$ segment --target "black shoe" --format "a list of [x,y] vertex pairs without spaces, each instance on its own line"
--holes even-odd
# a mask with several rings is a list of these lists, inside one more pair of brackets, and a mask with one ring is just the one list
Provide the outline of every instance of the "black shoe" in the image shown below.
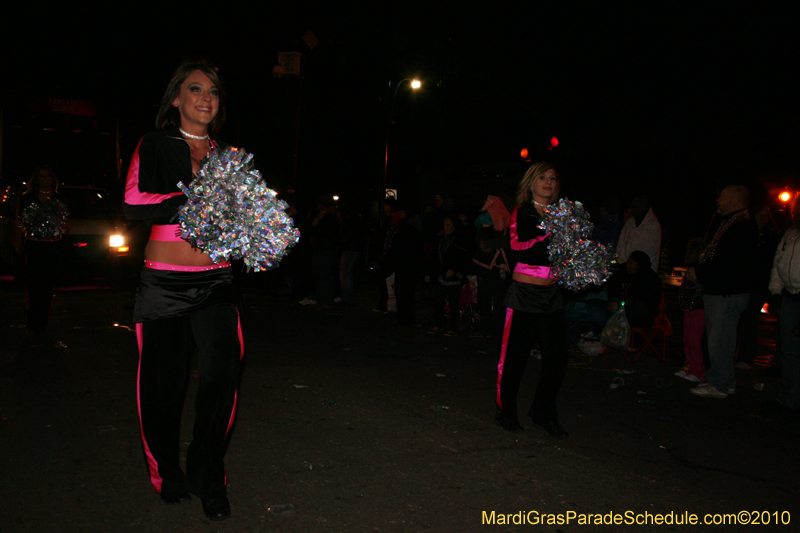
[[202,499],[202,504],[204,513],[209,520],[214,521],[221,521],[230,518],[231,512],[229,501],[224,497],[222,498],[206,499]]
[[191,497],[187,490],[180,492],[176,492],[168,493],[162,492],[160,496],[163,502],[168,505],[177,505],[191,501]]
[[516,417],[509,416],[502,412],[503,411],[498,411],[495,417],[495,422],[507,431],[516,433],[523,432],[524,429],[519,422]]
[[555,438],[563,440],[568,438],[569,434],[555,421],[551,421],[540,423],[532,422],[532,427],[543,430],[547,432]]

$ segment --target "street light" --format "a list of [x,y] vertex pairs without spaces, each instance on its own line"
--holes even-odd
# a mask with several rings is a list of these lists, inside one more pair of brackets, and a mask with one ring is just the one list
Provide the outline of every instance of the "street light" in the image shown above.
[[389,130],[393,120],[393,107],[395,98],[400,87],[404,82],[410,82],[411,88],[414,90],[421,88],[421,81],[416,78],[405,78],[396,84],[389,105],[387,116],[385,139],[384,167],[379,190],[379,197],[378,214],[382,228],[383,214],[383,205],[385,200],[386,192],[388,164]]
[[[394,100],[396,96],[397,92],[402,84],[403,83],[408,81],[411,85],[411,88],[415,90],[421,88],[421,81],[416,78],[405,78],[396,84],[390,104],[393,104]],[[390,109],[390,116],[391,114],[391,107]]]

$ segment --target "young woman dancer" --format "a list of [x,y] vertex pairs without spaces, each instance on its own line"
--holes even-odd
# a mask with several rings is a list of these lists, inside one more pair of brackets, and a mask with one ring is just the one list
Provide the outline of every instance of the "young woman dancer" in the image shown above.
[[522,431],[517,414],[517,395],[525,368],[536,340],[540,341],[542,353],[542,365],[535,397],[528,413],[532,420],[533,427],[546,431],[555,438],[566,439],[569,434],[559,424],[556,403],[556,397],[566,372],[568,360],[565,317],[560,284],[551,276],[548,253],[549,235],[537,227],[548,205],[556,201],[559,193],[559,176],[551,163],[540,162],[535,164],[528,169],[518,187],[516,204],[510,218],[511,258],[516,264],[505,300],[506,314],[501,352],[498,368],[496,404],[496,422],[508,431]]
[[[179,226],[173,223],[178,207],[187,200],[176,184],[192,182],[209,150],[223,145],[214,135],[224,122],[224,88],[215,68],[206,62],[183,62],[174,73],[165,93],[156,120],[157,131],[143,136],[132,158],[127,178],[124,208],[128,218],[147,220],[152,226],[134,310],[140,356],[138,380],[138,398],[141,435],[153,486],[166,504],[181,504],[191,500],[190,491],[201,499],[205,514],[211,520],[224,520],[230,516],[223,459],[235,411],[240,359],[243,352],[237,298],[229,263],[214,264],[209,256],[180,238]],[[197,345],[199,376],[193,436],[187,452],[185,474],[180,465],[179,450],[180,422],[189,369],[189,356]]]

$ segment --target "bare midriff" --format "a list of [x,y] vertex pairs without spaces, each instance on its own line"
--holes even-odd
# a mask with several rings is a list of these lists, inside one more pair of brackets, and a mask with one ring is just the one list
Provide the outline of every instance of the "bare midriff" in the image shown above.
[[185,241],[155,241],[149,240],[145,249],[145,259],[156,262],[184,266],[206,266],[214,264],[211,257],[189,243]]
[[519,282],[537,285],[550,285],[557,282],[554,278],[545,278],[533,276],[525,274],[518,272],[513,272],[512,279]]

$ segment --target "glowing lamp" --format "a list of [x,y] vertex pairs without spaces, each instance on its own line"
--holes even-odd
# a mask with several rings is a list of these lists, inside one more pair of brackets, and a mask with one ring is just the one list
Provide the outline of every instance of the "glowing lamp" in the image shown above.
[[783,202],[787,202],[791,200],[791,195],[789,192],[785,191],[779,194],[779,199]]
[[558,138],[554,136],[550,139],[550,146],[554,148],[558,146],[559,142]]
[[529,154],[529,153],[527,148],[523,148],[520,152],[521,159],[522,158],[526,160]]

